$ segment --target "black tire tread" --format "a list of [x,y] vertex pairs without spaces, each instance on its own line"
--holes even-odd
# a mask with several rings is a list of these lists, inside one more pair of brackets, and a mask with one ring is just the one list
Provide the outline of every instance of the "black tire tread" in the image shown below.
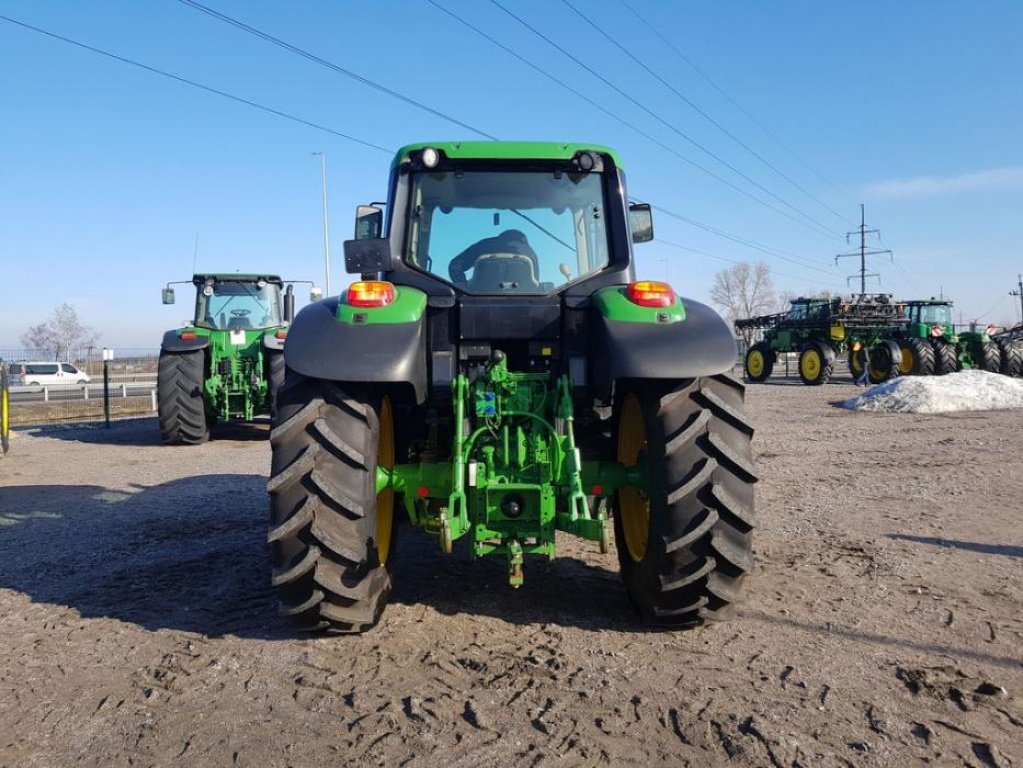
[[947,342],[941,340],[937,340],[932,343],[935,356],[935,364],[934,371],[935,375],[944,375],[956,372],[959,367],[959,363],[956,351],[955,346]]
[[658,382],[636,382],[632,385],[647,418],[648,455],[651,477],[663,479],[663,487],[650,487],[652,523],[646,557],[639,563],[633,562],[625,545],[621,525],[616,514],[616,537],[623,578],[633,603],[648,622],[662,628],[686,628],[727,617],[742,591],[742,583],[752,567],[753,495],[754,472],[751,443],[753,429],[743,412],[744,386],[732,376],[719,375],[666,386]]
[[205,352],[201,350],[186,352],[171,352],[162,350],[159,357],[157,385],[158,421],[162,441],[166,444],[177,444],[196,445],[205,442],[209,436],[203,393],[205,362]]
[[289,617],[299,630],[360,633],[376,625],[386,604],[391,582],[387,569],[378,562],[375,541],[375,470],[379,423],[374,408],[332,382],[307,379],[289,370],[285,383],[278,392],[280,423],[271,432],[272,466],[268,488],[271,498],[271,522],[268,537],[273,565],[272,584],[277,589],[281,613]]
[[910,338],[906,343],[912,351],[914,359],[912,375],[934,375],[935,371],[935,352],[933,347],[923,339],[917,338]]
[[998,342],[1001,352],[1001,373],[1008,376],[1017,377],[1023,376],[1023,341],[1002,339]]

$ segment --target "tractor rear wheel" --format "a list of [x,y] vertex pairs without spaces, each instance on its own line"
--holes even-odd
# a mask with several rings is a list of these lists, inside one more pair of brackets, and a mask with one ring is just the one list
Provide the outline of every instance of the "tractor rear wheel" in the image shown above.
[[267,395],[271,425],[276,425],[276,402],[277,394],[284,381],[286,368],[284,354],[280,351],[265,351],[265,372],[267,384]]
[[1010,340],[1005,340],[998,343],[1001,350],[1001,373],[1008,376],[1018,377],[1023,376],[1023,342]]
[[935,355],[935,364],[934,373],[937,375],[944,375],[956,372],[959,366],[958,358],[955,346],[947,342],[940,340],[936,340],[932,342]]
[[935,371],[935,355],[934,348],[924,340],[919,338],[910,338],[903,343],[902,349],[904,358],[907,351],[912,355],[912,364],[910,372],[913,375],[933,375]]
[[751,347],[747,353],[745,360],[745,374],[750,381],[758,383],[767,379],[772,373],[774,362],[774,353],[769,344],[761,342]]
[[798,362],[799,374],[804,384],[811,385],[820,385],[825,383],[830,379],[833,369],[834,354],[830,347],[820,342],[809,342],[801,350]]
[[377,623],[386,605],[392,581],[387,566],[393,545],[395,495],[392,489],[376,493],[376,467],[394,467],[395,458],[394,417],[389,397],[343,389],[334,382],[310,379],[290,371],[278,394],[278,424],[271,433],[272,462],[268,490],[271,496],[271,525],[268,537],[273,568],[272,583],[277,591],[280,609],[300,630],[329,630],[353,633],[367,631]]
[[206,354],[203,350],[185,352],[175,352],[161,351],[158,364],[157,394],[158,408],[158,420],[162,441],[167,444],[201,444],[209,438],[209,425],[207,421],[203,391]]
[[751,447],[752,428],[743,412],[744,386],[737,380],[725,374],[678,383],[635,382],[619,393],[614,410],[614,430],[618,461],[628,467],[644,461],[647,467],[647,486],[642,488],[627,486],[616,492],[614,518],[616,545],[623,581],[633,603],[645,621],[663,628],[682,628],[729,617],[731,606],[740,598],[743,581],[753,567],[752,532],[755,525],[753,494],[754,475]]
[[868,378],[872,384],[878,384],[898,376],[900,372],[900,362],[902,358],[902,350],[896,342],[891,340],[883,340],[870,350],[869,361]]
[[989,341],[987,342],[981,342],[975,345],[974,354],[974,367],[981,370],[998,374],[1001,370],[1001,351],[995,343]]

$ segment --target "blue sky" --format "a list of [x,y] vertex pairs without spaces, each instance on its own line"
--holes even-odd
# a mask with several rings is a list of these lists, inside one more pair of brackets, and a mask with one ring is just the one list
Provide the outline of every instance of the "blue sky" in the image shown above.
[[[618,148],[626,164],[631,195],[771,249],[772,256],[659,213],[654,216],[657,241],[638,249],[641,276],[669,279],[683,295],[705,300],[714,273],[732,261],[765,259],[773,268],[778,289],[846,291],[851,259],[835,268],[834,255],[849,250],[841,236],[858,222],[860,201],[896,262],[874,261],[885,290],[904,296],[952,295],[966,320],[1015,321],[1020,303],[1008,295],[1023,267],[1023,4],[1016,2],[663,2],[628,0],[628,4],[667,37],[677,52],[658,39],[618,0],[571,1],[651,70],[801,188],[796,187],[699,114],[558,0],[501,0],[504,5],[629,96],[616,92],[490,2],[435,0],[612,113],[618,120],[562,88],[423,0],[369,3],[205,1],[207,5],[499,138],[598,142]],[[189,300],[167,308],[158,303],[162,283],[189,277],[198,234],[198,270],[271,271],[324,283],[318,151],[326,153],[334,293],[345,285],[340,242],[351,235],[354,205],[384,198],[389,151],[412,141],[474,139],[480,136],[270,44],[175,0],[68,2],[7,0],[1,14],[388,148],[375,150],[81,50],[0,20],[0,257],[6,285],[0,322],[0,348],[13,347],[29,324],[40,322],[61,302],[69,300],[109,346],[152,347],[189,313]],[[680,154],[746,193],[692,167]]]

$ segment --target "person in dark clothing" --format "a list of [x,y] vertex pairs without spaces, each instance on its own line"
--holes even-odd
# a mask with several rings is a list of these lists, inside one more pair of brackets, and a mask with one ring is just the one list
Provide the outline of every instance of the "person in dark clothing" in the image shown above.
[[859,342],[854,343],[854,351],[856,358],[856,362],[860,369],[860,373],[855,379],[855,384],[865,386],[868,382],[870,360],[869,359],[869,352],[866,345]]
[[468,280],[466,272],[473,268],[479,257],[488,254],[516,254],[526,256],[531,260],[535,276],[539,274],[538,257],[529,244],[525,235],[519,230],[511,229],[500,233],[496,236],[480,240],[459,253],[450,263],[448,268],[451,281],[457,284],[465,284]]

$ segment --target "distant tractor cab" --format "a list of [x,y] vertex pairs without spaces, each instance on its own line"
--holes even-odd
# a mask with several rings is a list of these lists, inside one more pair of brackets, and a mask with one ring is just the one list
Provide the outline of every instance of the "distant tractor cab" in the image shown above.
[[[194,275],[190,282],[196,290],[193,320],[184,327],[165,333],[161,347],[158,374],[158,413],[162,439],[169,444],[198,444],[208,439],[211,425],[233,419],[251,421],[260,413],[272,413],[275,393],[284,376],[283,349],[288,327],[294,315],[293,283],[307,281],[290,281],[281,301],[285,283],[276,275],[211,273]],[[175,300],[173,285],[182,283],[168,283],[162,293],[163,304],[173,304]],[[320,298],[318,289],[313,289],[312,300]]]

